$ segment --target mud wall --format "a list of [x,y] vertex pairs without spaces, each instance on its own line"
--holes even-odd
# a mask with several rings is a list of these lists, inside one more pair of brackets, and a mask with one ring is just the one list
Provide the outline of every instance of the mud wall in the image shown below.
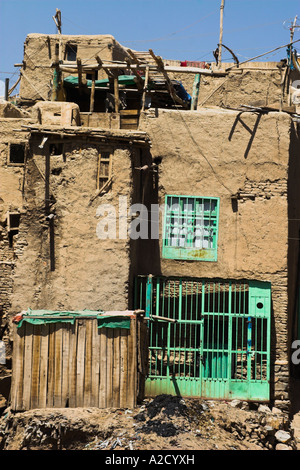
[[[21,70],[22,76],[20,87],[20,100],[24,103],[42,99],[47,100],[51,99],[53,74],[54,69],[50,66],[55,60],[55,47],[59,42],[59,35],[33,34],[29,34],[26,39],[24,45],[24,57],[23,66]],[[92,62],[95,63],[95,56],[99,55],[102,60],[122,60],[127,54],[121,45],[110,35],[87,36],[65,35],[61,35],[62,53],[62,59],[67,61],[66,54],[66,49],[70,46],[75,51],[77,47],[77,57],[81,58],[82,63]],[[98,78],[108,78],[104,71],[100,71]],[[62,78],[72,74],[64,73]]]
[[28,142],[28,133],[19,132],[15,129],[20,129],[22,124],[30,124],[32,121],[26,118],[12,118],[4,117],[8,107],[9,115],[18,115],[23,114],[8,105],[3,105],[0,120],[0,340],[3,340],[5,344],[6,356],[5,364],[0,365],[0,402],[1,404],[2,384],[2,376],[4,381],[8,370],[11,368],[11,346],[8,333],[9,317],[13,288],[13,279],[15,263],[22,251],[22,244],[18,239],[18,232],[11,237],[8,231],[7,218],[8,211],[23,213],[25,201],[23,197],[24,165],[11,165],[9,157],[11,143],[24,143]]
[[[117,238],[100,239],[96,233],[97,225],[108,213],[102,212],[101,216],[97,213],[98,207],[105,204],[114,207],[118,225],[119,197],[125,197],[129,207],[132,196],[132,167],[135,153],[127,147],[99,145],[99,143],[74,140],[64,142],[64,155],[51,156],[50,168],[50,212],[55,215],[54,224],[54,243],[55,269],[51,272],[50,255],[49,223],[46,219],[45,210],[45,155],[47,148],[39,149],[41,138],[32,143],[32,159],[28,162],[25,191],[27,203],[27,212],[22,218],[19,236],[28,242],[24,250],[21,262],[16,265],[14,280],[14,288],[11,312],[14,313],[27,308],[76,310],[81,309],[123,310],[128,308],[128,286],[130,267],[130,246],[128,238],[119,238],[117,224]],[[111,151],[113,155],[112,165],[113,181],[107,192],[95,198],[98,158],[100,151]]]
[[[158,202],[163,205],[166,194],[220,197],[218,253],[217,262],[167,260],[161,257],[161,231],[159,258],[149,261],[148,272],[156,274],[214,278],[253,279],[272,282],[273,314],[272,336],[273,398],[285,407],[289,401],[288,388],[289,345],[288,340],[288,282],[295,282],[288,278],[288,181],[290,150],[291,118],[285,113],[270,113],[266,115],[220,110],[204,110],[195,112],[159,111],[144,116],[142,128],[148,132],[153,143],[152,157],[160,156]],[[233,204],[232,195],[241,195]]]

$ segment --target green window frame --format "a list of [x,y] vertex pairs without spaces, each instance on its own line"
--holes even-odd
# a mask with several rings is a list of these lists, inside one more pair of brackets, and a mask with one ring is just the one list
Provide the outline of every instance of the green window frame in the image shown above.
[[164,224],[162,254],[163,258],[181,260],[217,261],[218,230],[219,222],[219,208],[220,202],[218,197],[208,197],[181,195],[166,195],[165,200],[165,205]]

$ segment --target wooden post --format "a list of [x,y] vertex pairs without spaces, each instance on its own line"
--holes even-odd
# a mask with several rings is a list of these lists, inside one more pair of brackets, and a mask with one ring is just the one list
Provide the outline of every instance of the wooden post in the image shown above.
[[119,113],[119,108],[120,104],[119,95],[118,76],[116,73],[114,76],[114,88],[115,106],[115,113]]
[[293,24],[291,28],[290,40],[291,44],[293,42],[294,34],[295,29],[297,20],[297,14],[294,19],[294,20]]
[[82,77],[82,67],[81,60],[78,56],[77,58],[77,62],[78,74],[78,80],[79,92],[81,95],[82,91],[82,84],[83,86]]
[[45,213],[47,217],[49,215],[50,199],[50,156],[49,151],[46,152],[45,161]]
[[142,99],[142,111],[146,110],[145,109],[145,102],[147,89],[148,85],[149,77],[149,67],[150,66],[146,67],[145,75],[145,79],[143,92]]
[[91,114],[94,110],[95,92],[95,71],[93,71],[92,74],[92,83],[90,99],[90,112]]
[[5,81],[5,101],[8,101],[9,91],[9,78],[6,78]]
[[199,91],[201,75],[196,73],[193,86],[193,90],[191,104],[191,110],[196,110],[198,101]]
[[221,1],[220,14],[220,29],[219,44],[219,48],[218,53],[219,51],[218,58],[218,67],[221,68],[222,52],[223,31],[223,26],[224,8],[225,0],[223,0]]

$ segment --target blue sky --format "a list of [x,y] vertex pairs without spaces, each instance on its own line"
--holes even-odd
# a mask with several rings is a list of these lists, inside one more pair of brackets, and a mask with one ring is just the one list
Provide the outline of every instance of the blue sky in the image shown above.
[[[42,33],[53,34],[57,31],[52,17],[58,7],[62,13],[62,34],[111,34],[123,45],[138,50],[153,49],[155,53],[167,59],[213,61],[212,51],[216,48],[219,40],[220,8],[221,0],[85,0],[80,2],[73,0],[0,0],[0,81],[10,77],[12,85],[18,76],[18,70],[13,66],[22,60],[24,41],[28,33]],[[300,0],[225,0],[223,43],[234,51],[240,61],[253,57],[289,42],[290,34],[288,26],[297,14],[300,22]],[[281,49],[278,53],[269,55],[259,60],[279,60],[285,57],[286,53],[285,49]],[[224,61],[231,61],[230,53],[225,52],[223,56]],[[300,28],[295,31],[294,39],[300,39]]]

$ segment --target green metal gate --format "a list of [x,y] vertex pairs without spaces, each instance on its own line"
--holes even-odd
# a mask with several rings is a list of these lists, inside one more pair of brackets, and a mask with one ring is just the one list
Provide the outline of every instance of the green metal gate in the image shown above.
[[269,282],[221,280],[209,280],[144,276],[137,276],[135,283],[135,308],[144,309],[149,320],[149,374],[147,379],[145,392],[148,397],[164,393],[183,396],[214,398],[235,398],[266,401],[269,399],[270,355],[271,286]]

